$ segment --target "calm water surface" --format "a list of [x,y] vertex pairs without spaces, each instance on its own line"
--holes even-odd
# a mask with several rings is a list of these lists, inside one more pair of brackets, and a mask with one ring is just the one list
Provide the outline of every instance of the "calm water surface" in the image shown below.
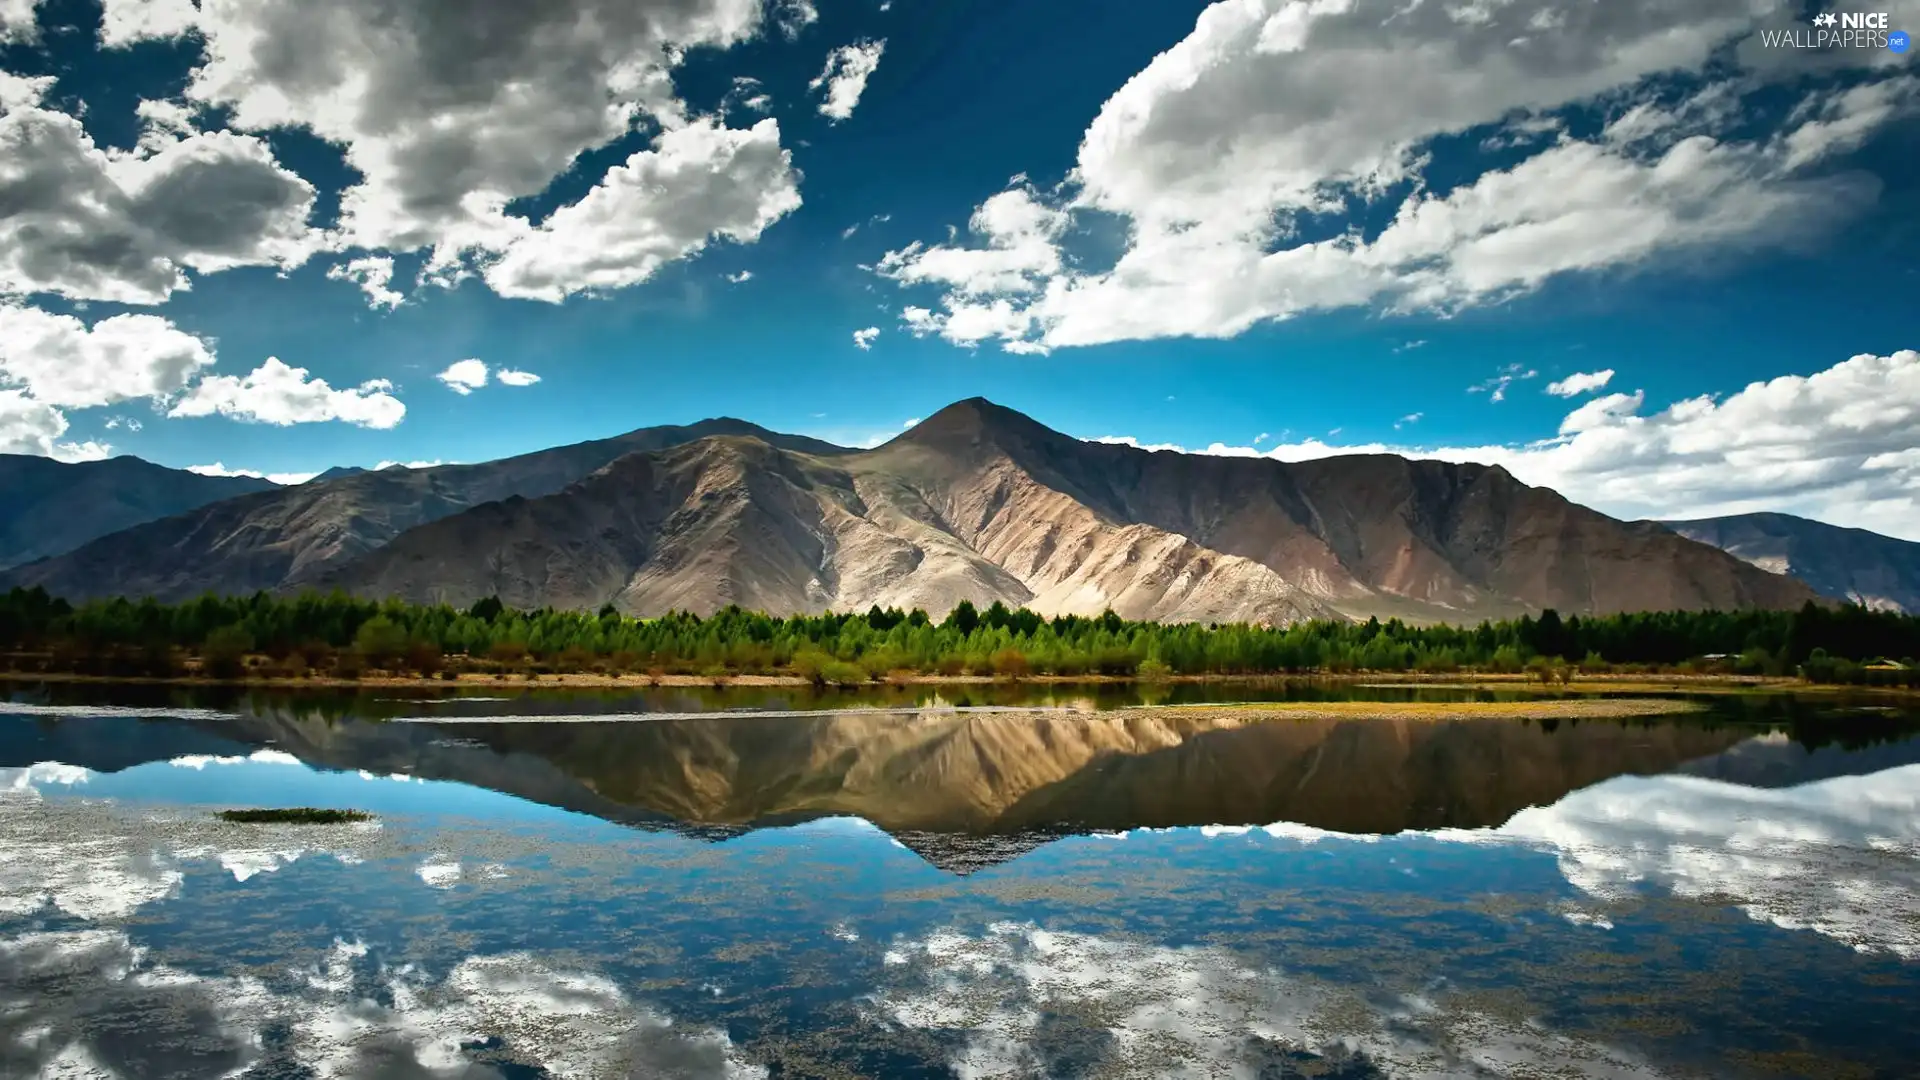
[[[894,1077],[1914,1076],[1920,986],[1920,714],[1880,705],[1716,698],[1702,717],[1652,721],[1235,721],[1206,711],[1112,714],[1131,690],[987,688],[929,701],[925,690],[822,701],[786,691],[424,697],[208,696],[142,689],[18,689],[0,698],[0,1077]],[[360,808],[377,820],[338,826],[229,826],[213,810],[277,806]],[[1231,698],[1473,696],[1471,692],[1273,686],[1160,690]],[[1078,706],[1047,712],[954,711],[1005,705]]]

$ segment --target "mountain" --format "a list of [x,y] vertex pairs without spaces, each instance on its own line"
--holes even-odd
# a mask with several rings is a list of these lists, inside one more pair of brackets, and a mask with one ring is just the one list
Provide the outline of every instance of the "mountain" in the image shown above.
[[311,478],[308,483],[327,481],[360,474],[367,472],[367,468],[356,466],[335,466],[324,471]]
[[106,535],[64,555],[0,574],[0,588],[36,585],[73,600],[124,595],[179,601],[209,592],[234,593],[296,588],[332,567],[374,551],[408,529],[496,500],[550,494],[626,455],[715,436],[748,436],[827,458],[843,450],[818,440],[776,434],[743,421],[721,418],[692,425],[645,428],[621,436],[550,449],[483,464],[355,472],[332,479],[261,491]]
[[1726,517],[1662,522],[1665,526],[1688,538],[1720,548],[1762,569],[1800,579],[1827,597],[1859,603],[1867,607],[1913,613],[1920,612],[1920,543],[1892,538],[1861,529],[1839,527],[1785,514],[1756,513]]
[[164,467],[130,456],[80,463],[62,463],[45,457],[0,454],[0,570],[67,552],[108,534],[191,510],[232,497],[277,488],[270,480],[242,477],[213,477]]
[[1624,523],[1520,482],[1500,468],[1365,454],[1300,463],[1178,454],[1083,442],[981,399],[950,406],[877,450],[826,455],[745,435],[711,438],[628,454],[561,491],[542,497],[504,499],[412,529],[363,558],[337,561],[314,581],[370,595],[465,604],[492,594],[515,606],[615,607],[640,616],[734,605],[780,613],[895,606],[945,612],[961,599],[1026,606],[1044,614],[1115,612],[1139,620],[1280,622],[1339,615],[1455,620],[1554,608],[1566,612],[1799,606],[1815,592],[1652,523]]

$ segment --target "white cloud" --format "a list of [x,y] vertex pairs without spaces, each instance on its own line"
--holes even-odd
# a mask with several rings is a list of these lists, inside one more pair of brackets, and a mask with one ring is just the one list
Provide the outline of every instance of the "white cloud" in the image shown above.
[[68,421],[62,411],[29,397],[20,391],[0,389],[0,452],[50,457],[66,461],[98,460],[110,456],[111,447],[97,442],[76,443],[56,441],[68,430]]
[[[949,273],[909,272],[927,263],[979,262],[1000,246],[976,224],[980,244],[913,245],[884,258],[877,269],[906,285],[943,285],[948,320],[973,307],[991,312],[1000,332],[1054,347],[1173,336],[1226,337],[1299,313],[1365,305],[1392,312],[1453,310],[1527,293],[1559,274],[1641,266],[1663,257],[1792,243],[1872,203],[1879,184],[1860,173],[1816,170],[1914,106],[1916,79],[1858,49],[1871,80],[1841,94],[1794,88],[1814,105],[1770,135],[1744,132],[1742,96],[1767,90],[1761,78],[1719,82],[1684,107],[1658,107],[1646,76],[1701,69],[1719,46],[1747,36],[1777,5],[1746,0],[1706,0],[1680,13],[1654,0],[1629,0],[1570,11],[1547,0],[1521,0],[1463,10],[1386,0],[1228,0],[1207,8],[1189,34],[1111,96],[1082,139],[1077,165],[1050,206],[1074,217],[1125,223],[1126,248],[1110,269],[1087,269],[1059,260],[1060,233],[1037,237],[1024,272],[989,286]],[[1436,195],[1425,188],[1429,140],[1484,124],[1525,131],[1508,147],[1533,151],[1520,161]],[[1571,137],[1545,112],[1600,100],[1629,114],[1591,142]],[[1303,240],[1305,224],[1324,215],[1359,216],[1389,219],[1382,232]],[[1486,16],[1460,22],[1452,9]]]
[[499,295],[558,302],[573,294],[618,289],[645,281],[663,265],[703,250],[714,237],[746,244],[802,203],[789,153],[780,147],[778,121],[766,118],[748,129],[729,129],[702,120],[661,134],[653,149],[638,152],[610,171],[585,198],[554,213],[537,227],[520,225],[482,274]]
[[818,10],[811,0],[772,0],[772,12],[775,23],[789,42],[796,39],[805,28],[817,22],[819,18]]
[[454,362],[435,377],[456,393],[465,396],[487,384],[489,377],[489,367],[481,360],[470,358]]
[[1537,370],[1525,368],[1522,364],[1514,363],[1506,366],[1496,375],[1467,389],[1469,393],[1488,393],[1490,401],[1498,403],[1505,400],[1507,390],[1514,381],[1532,379],[1538,375]]
[[316,249],[320,237],[307,225],[315,191],[308,182],[279,165],[265,141],[227,132],[198,133],[180,127],[178,115],[164,108],[146,110],[150,123],[137,149],[109,152],[98,149],[77,118],[37,106],[16,78],[3,96],[12,100],[0,121],[0,251],[0,294],[52,293],[72,298],[155,305],[188,285],[187,270],[209,273],[241,266],[297,267]]
[[910,429],[922,422],[922,418],[911,418],[905,421],[902,426],[903,430]]
[[871,326],[853,332],[852,339],[856,347],[864,351],[870,350],[873,342],[880,333],[880,328]]
[[457,462],[449,462],[438,459],[432,460],[420,460],[404,462],[384,460],[375,465],[375,472],[392,468],[419,469],[436,467],[445,464],[457,464]]
[[1546,393],[1554,396],[1570,398],[1602,389],[1607,386],[1615,374],[1612,368],[1589,373],[1575,373],[1563,379],[1552,382],[1545,389]]
[[394,271],[394,259],[386,256],[363,256],[329,268],[327,274],[328,279],[351,282],[359,286],[366,296],[370,307],[395,309],[404,302],[405,296],[390,287]]
[[192,0],[104,0],[99,42],[103,48],[122,48],[142,41],[173,39],[187,34],[197,23],[199,12]]
[[340,421],[364,427],[387,430],[399,424],[406,412],[404,404],[391,393],[393,386],[388,380],[370,380],[357,387],[336,389],[320,378],[310,377],[307,369],[292,367],[272,356],[247,376],[208,376],[195,385],[167,414],[173,417],[200,417],[218,414],[240,420],[283,426],[304,423]]
[[[339,148],[360,180],[343,193],[335,246],[392,254],[430,248],[423,279],[444,284],[462,278],[476,255],[489,283],[512,295],[552,300],[585,288],[614,288],[644,280],[665,260],[687,256],[713,233],[751,239],[764,224],[753,208],[798,205],[783,157],[761,147],[777,143],[778,128],[715,129],[711,120],[692,120],[674,91],[672,70],[698,47],[728,48],[759,33],[764,7],[758,0],[556,0],[552,3],[413,6],[397,19],[388,0],[349,0],[320,6],[301,0],[203,3],[198,23],[207,51],[185,94],[189,100],[228,110],[238,131],[304,128]],[[637,154],[584,198],[536,225],[507,209],[515,200],[540,195],[587,151],[606,146],[644,125],[658,125],[657,149]],[[712,143],[737,154],[719,159],[692,152]],[[789,3],[786,19],[799,20],[802,5]]]
[[1403,416],[1394,422],[1394,428],[1398,429],[1404,426],[1412,425],[1418,423],[1423,417],[1425,413],[1419,412],[1415,412]]
[[885,47],[885,40],[875,41],[861,41],[834,49],[828,56],[822,72],[808,83],[811,91],[825,90],[825,95],[818,107],[819,112],[836,123],[850,118],[864,92],[868,79],[877,68]]
[[469,358],[454,362],[435,377],[450,389],[463,396],[486,386],[490,378],[502,385],[510,387],[525,387],[533,385],[541,381],[540,375],[522,370],[503,368],[490,371],[488,365],[478,359]]
[[1296,461],[1347,454],[1394,453],[1410,457],[1501,465],[1525,483],[1553,488],[1571,499],[1617,517],[1683,519],[1771,510],[1920,541],[1920,453],[1915,453],[1913,432],[1920,429],[1920,352],[1905,350],[1886,356],[1860,354],[1809,376],[1785,376],[1751,384],[1732,394],[1685,399],[1645,416],[1643,393],[1615,393],[1586,402],[1563,418],[1556,436],[1521,445],[1423,446],[1374,443],[1335,445],[1314,438],[1263,449],[1219,443],[1192,452],[1173,445],[1145,446],[1132,437],[1110,436],[1094,440],[1154,449]]
[[130,314],[103,319],[89,327],[78,318],[20,305],[0,303],[0,384],[23,388],[35,399],[47,405],[72,408],[101,406],[138,398],[165,398],[181,389],[215,359],[207,343],[158,316]]
[[37,38],[37,10],[40,0],[0,0],[0,43],[13,42],[31,42]]
[[315,472],[294,472],[266,473],[254,470],[227,467],[221,462],[217,461],[210,464],[188,466],[187,471],[201,475],[216,477],[245,477],[263,479],[285,486],[294,486],[308,482],[319,474]]
[[737,284],[741,284],[752,279],[754,275],[751,271],[743,269],[735,273],[725,275],[725,279],[730,283]]

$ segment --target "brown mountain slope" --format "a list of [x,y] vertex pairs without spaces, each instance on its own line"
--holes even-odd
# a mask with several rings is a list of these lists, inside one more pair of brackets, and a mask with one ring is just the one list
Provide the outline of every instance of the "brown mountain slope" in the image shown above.
[[245,477],[212,477],[164,467],[128,455],[94,462],[65,463],[38,456],[0,454],[0,569],[67,552],[101,536],[234,497],[278,488],[268,480]]
[[1882,610],[1920,612],[1920,543],[1778,513],[1756,513],[1717,518],[1661,523],[1685,537],[1718,547],[1764,570],[1801,579],[1827,596]]
[[372,595],[464,604],[491,594],[519,606],[616,607],[643,616],[681,607],[706,612],[729,603],[781,613],[891,605],[945,612],[961,599],[1027,606],[1046,614],[1115,610],[1126,617],[1163,620],[1284,622],[1338,613],[1432,620],[1501,615],[1552,607],[1565,612],[1798,606],[1814,592],[1655,525],[1623,523],[1520,483],[1502,469],[1371,455],[1294,464],[1144,451],[1078,441],[977,398],[951,406],[880,449],[826,457],[776,448],[756,439],[713,439],[623,458],[557,495],[486,506],[408,532],[388,546],[318,579]]
[[826,456],[841,449],[817,440],[776,434],[741,421],[722,418],[693,425],[645,428],[610,439],[585,442],[481,464],[363,472],[233,499],[105,536],[64,555],[0,575],[0,588],[37,585],[74,600],[110,596],[152,596],[174,602],[209,592],[239,593],[297,587],[330,568],[375,550],[410,528],[504,498],[550,494],[624,455],[723,434],[747,434]]

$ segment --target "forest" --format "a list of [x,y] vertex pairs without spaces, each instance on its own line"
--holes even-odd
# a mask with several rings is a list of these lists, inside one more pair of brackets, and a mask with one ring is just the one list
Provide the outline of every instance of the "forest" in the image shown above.
[[464,671],[523,676],[548,673],[693,674],[720,680],[739,674],[791,674],[820,684],[851,685],[906,675],[1113,676],[1151,679],[1195,675],[1241,676],[1356,672],[1531,672],[1546,680],[1580,671],[1683,671],[1802,676],[1814,681],[1914,686],[1920,673],[1920,617],[1849,606],[1806,605],[1796,611],[1660,612],[1564,618],[1555,612],[1469,626],[1405,624],[1399,620],[1319,621],[1283,626],[1133,623],[1116,615],[1047,617],[997,604],[982,610],[965,601],[939,619],[923,611],[884,610],[777,617],[731,607],[704,618],[683,611],[640,620],[606,607],[599,611],[513,610],[492,597],[464,608],[368,601],[341,594],[211,596],[176,605],[118,599],[75,606],[35,588],[0,594],[0,664],[13,671],[136,677],[360,677],[370,672],[452,678]]

